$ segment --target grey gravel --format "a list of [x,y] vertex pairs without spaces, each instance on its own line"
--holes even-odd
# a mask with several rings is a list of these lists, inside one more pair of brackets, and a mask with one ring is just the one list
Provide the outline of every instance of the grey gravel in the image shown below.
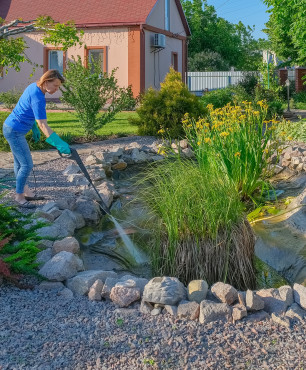
[[99,302],[90,301],[85,297],[78,297],[68,300],[53,291],[23,290],[10,286],[3,286],[0,291],[0,361],[1,369],[207,369],[302,369],[306,362],[305,322],[292,321],[290,328],[277,325],[270,320],[255,323],[241,322],[234,324],[217,322],[202,326],[199,322],[178,320],[166,313],[156,316],[144,315],[139,312],[139,302],[129,309],[119,309],[113,304],[105,301]]

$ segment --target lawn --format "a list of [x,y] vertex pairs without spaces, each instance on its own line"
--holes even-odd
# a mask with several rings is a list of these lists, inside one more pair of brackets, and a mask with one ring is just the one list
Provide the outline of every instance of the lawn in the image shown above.
[[[48,123],[53,130],[59,134],[64,135],[68,134],[76,137],[80,137],[84,136],[84,131],[78,119],[74,114],[66,112],[48,112],[47,117]],[[114,135],[123,136],[137,134],[137,126],[130,123],[128,120],[129,117],[137,117],[137,112],[121,112],[116,115],[114,120],[106,125],[100,129],[96,131],[96,135],[101,136],[110,136]],[[0,112],[0,122],[4,121],[9,113],[5,112]]]
[[[48,123],[53,130],[59,134],[69,134],[73,136],[79,137],[84,136],[84,131],[78,119],[75,115],[71,113],[61,112],[51,112],[47,114]],[[137,112],[121,112],[116,115],[114,120],[106,125],[100,129],[96,131],[96,136],[113,136],[111,135],[125,136],[135,134],[137,133],[137,126],[131,124],[128,120],[129,117],[137,117]]]

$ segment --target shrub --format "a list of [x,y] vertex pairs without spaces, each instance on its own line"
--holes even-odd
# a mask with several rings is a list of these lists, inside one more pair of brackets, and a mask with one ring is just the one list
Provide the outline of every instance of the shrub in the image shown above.
[[281,138],[279,139],[285,140],[292,141],[290,140],[298,141],[306,143],[306,119],[303,119],[296,122],[283,120],[283,121],[278,124],[277,127],[276,134]]
[[15,89],[11,89],[13,90],[8,90],[10,91],[0,93],[0,103],[2,103],[6,109],[13,110],[13,109],[17,103],[22,94],[22,91]]
[[39,221],[36,225],[30,225],[31,221],[32,221],[31,216],[27,216],[19,212],[16,208],[0,203],[0,274],[6,279],[13,282],[18,283],[21,274],[37,274],[36,254],[40,251],[37,247],[37,241],[42,239],[36,235],[36,230],[45,225]]
[[254,246],[254,239],[252,230],[244,219],[243,206],[239,199],[239,195],[233,184],[213,163],[208,171],[192,161],[184,161],[177,158],[173,161],[166,160],[156,166],[151,166],[147,171],[144,177],[144,184],[141,191],[141,196],[153,215],[151,222],[155,233],[151,241],[150,249],[154,271],[159,276],[175,276],[186,284],[195,279],[204,279],[210,284],[219,281],[225,281],[242,289],[253,287],[255,282],[253,262]]
[[[79,56],[78,60],[68,61],[68,68],[65,72],[65,78],[64,89],[62,89],[62,100],[75,109],[77,115],[87,136],[93,136],[96,130],[97,130],[107,123],[113,120],[115,114],[123,110],[130,108],[135,102],[132,96],[131,87],[125,88],[119,88],[115,74],[115,68],[109,75],[102,70],[100,63],[91,62],[91,68],[84,67]],[[104,113],[100,115],[99,112],[104,109]]]
[[245,72],[243,76],[243,79],[237,84],[240,86],[244,89],[247,94],[253,96],[255,91],[255,88],[259,82],[259,75],[256,71],[256,73],[249,72]]
[[257,104],[258,110],[251,109],[252,102],[244,102],[244,110],[239,106],[231,106],[230,104],[223,108],[214,110],[212,106],[209,106],[209,113],[207,118],[196,121],[186,116],[183,122],[187,138],[195,153],[199,165],[204,168],[217,161],[220,169],[234,184],[242,199],[253,198],[253,193],[258,189],[262,191],[270,186],[266,179],[270,174],[268,170],[269,159],[278,147],[279,144],[275,138],[276,121],[274,119],[269,127],[266,120],[267,110],[267,106],[262,100]]
[[181,121],[185,113],[188,112],[191,116],[195,118],[204,113],[205,110],[197,97],[188,91],[188,87],[182,82],[182,78],[180,73],[171,68],[169,73],[166,76],[163,83],[162,82],[160,91],[157,91],[150,87],[141,98],[140,107],[136,110],[139,116],[138,120],[132,119],[131,121],[139,126],[139,134],[144,135],[156,135],[161,134],[165,130],[170,137],[178,137],[183,134],[183,130]]
[[265,100],[268,106],[267,114],[267,118],[270,119],[274,117],[276,115],[280,116],[283,112],[283,107],[282,109],[283,102],[279,96],[279,91],[276,91],[272,89],[268,89],[260,85],[257,85],[255,89],[254,96],[254,102]]
[[228,88],[220,89],[211,91],[204,94],[199,100],[203,103],[204,107],[207,107],[207,105],[211,104],[216,108],[221,108],[227,104],[233,102],[233,95],[232,90],[229,86]]

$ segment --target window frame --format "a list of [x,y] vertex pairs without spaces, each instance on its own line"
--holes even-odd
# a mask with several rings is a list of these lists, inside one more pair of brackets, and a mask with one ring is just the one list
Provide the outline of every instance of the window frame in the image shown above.
[[88,62],[89,55],[89,51],[92,50],[103,50],[103,54],[104,58],[103,63],[103,72],[106,73],[107,71],[107,47],[105,46],[86,46],[84,49],[84,67],[87,68],[89,67],[89,60]]
[[178,72],[178,52],[171,52],[171,64],[174,70]]
[[63,72],[65,72],[66,68],[66,63],[67,55],[66,51],[64,51],[59,47],[44,47],[43,65],[43,71],[44,73],[48,71],[50,69],[49,66],[49,51],[56,50],[58,50],[63,51]]

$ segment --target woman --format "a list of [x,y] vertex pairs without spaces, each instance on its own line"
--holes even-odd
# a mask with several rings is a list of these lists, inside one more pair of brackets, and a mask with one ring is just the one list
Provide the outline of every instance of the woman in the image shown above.
[[50,70],[43,74],[39,81],[33,83],[26,88],[13,111],[6,119],[3,126],[3,133],[10,146],[14,159],[14,170],[16,178],[16,191],[15,200],[17,205],[24,208],[35,208],[35,205],[28,202],[31,200],[38,200],[43,198],[36,196],[26,183],[30,173],[33,167],[33,163],[29,147],[25,137],[28,131],[32,129],[34,142],[38,142],[40,138],[40,132],[36,124],[47,137],[46,142],[57,148],[62,153],[70,154],[70,150],[69,145],[58,136],[47,124],[45,93],[54,94],[65,80],[57,70]]

